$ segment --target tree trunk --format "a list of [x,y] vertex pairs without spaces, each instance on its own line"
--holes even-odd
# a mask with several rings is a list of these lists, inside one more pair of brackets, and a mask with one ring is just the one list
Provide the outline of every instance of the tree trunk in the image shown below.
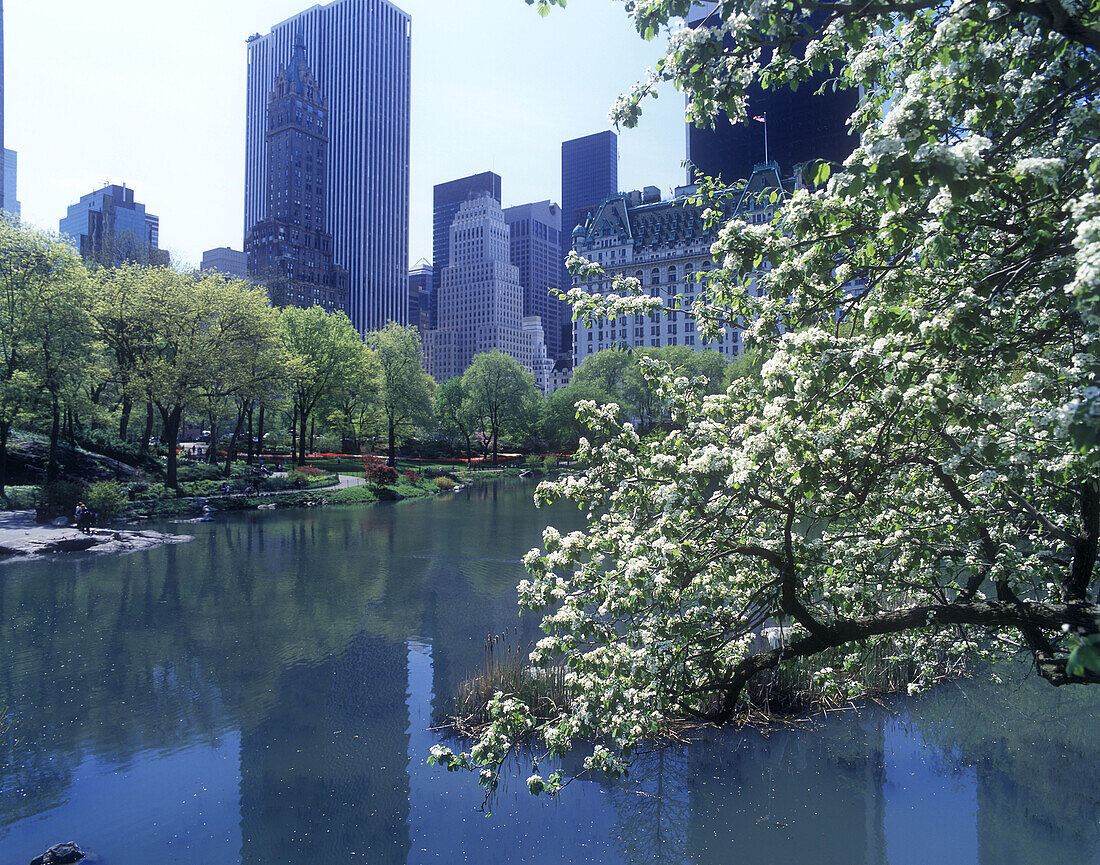
[[178,493],[177,452],[180,423],[182,414],[182,406],[175,406],[169,411],[160,406],[163,425],[163,439],[168,449],[166,475],[166,486]]
[[292,420],[290,434],[290,464],[295,464],[297,461],[297,437],[298,409],[295,405],[292,416]]
[[224,473],[225,478],[231,477],[231,466],[236,454],[236,450],[238,439],[244,425],[244,419],[246,414],[246,410],[243,406],[238,414],[236,425],[227,447],[227,455]]
[[307,416],[303,409],[302,414],[299,420],[299,450],[297,462],[297,466],[304,466],[306,461],[307,447],[307,423],[306,425]]
[[130,395],[124,393],[121,404],[121,412],[119,424],[119,438],[125,442],[128,430],[130,416],[133,405],[133,400]]
[[259,418],[257,438],[257,446],[259,454],[262,456],[263,452],[264,438],[265,412],[265,407],[261,404]]
[[217,452],[216,443],[218,439],[217,418],[211,414],[210,423],[210,435],[207,454],[207,463],[213,465],[217,465]]
[[254,460],[255,452],[253,430],[253,419],[254,403],[249,401],[247,413],[248,423],[247,427],[248,439],[246,454],[246,463],[252,465]]
[[149,446],[149,441],[152,435],[154,420],[154,408],[153,404],[150,400],[147,404],[145,430],[140,445],[140,456],[143,460],[148,456]]
[[6,492],[7,450],[7,446],[11,425],[8,421],[0,422],[0,497],[5,503],[9,502]]
[[392,467],[396,467],[396,423],[390,419],[388,426],[388,437],[387,464]]
[[58,479],[60,472],[57,456],[57,452],[60,434],[61,418],[61,412],[58,397],[52,397],[52,417],[48,460],[46,478],[46,482],[52,482]]

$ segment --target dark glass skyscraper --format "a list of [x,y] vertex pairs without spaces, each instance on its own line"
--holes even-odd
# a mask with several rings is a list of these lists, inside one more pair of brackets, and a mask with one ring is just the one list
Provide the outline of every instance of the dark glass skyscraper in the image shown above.
[[492,172],[485,172],[435,185],[433,189],[433,270],[430,302],[431,312],[431,329],[440,328],[438,300],[443,271],[450,263],[450,228],[462,203],[475,198],[488,195],[499,204],[501,200],[501,177]]
[[[573,229],[580,224],[606,200],[618,192],[618,173],[617,135],[610,130],[563,142],[561,148],[562,171],[561,216],[562,257],[561,286],[571,286],[572,278],[565,267],[564,260],[570,250]],[[572,352],[572,314],[568,304],[561,302],[560,353]]]
[[268,98],[280,68],[287,64],[298,32],[304,33],[307,63],[329,103],[329,145],[324,207],[325,229],[331,233],[333,259],[348,271],[348,315],[361,333],[384,326],[389,319],[405,325],[408,317],[408,267],[411,17],[388,0],[334,0],[324,5],[315,5],[272,27],[267,35],[254,34],[248,41],[244,232],[268,217],[266,118]]
[[330,311],[347,311],[347,273],[333,262],[333,237],[326,229],[325,215],[328,186],[329,134],[328,102],[309,68],[303,34],[299,32],[288,63],[276,77],[267,105],[266,157],[267,189],[266,217],[248,230],[245,243],[249,276],[266,285],[274,306],[322,307]]
[[509,227],[511,263],[519,269],[519,280],[523,290],[523,317],[537,316],[541,319],[547,350],[552,359],[561,352],[559,300],[549,294],[560,286],[561,263],[561,210],[557,205],[547,201],[514,206],[504,209],[504,218]]
[[[765,162],[764,125],[751,119],[758,116],[767,117],[767,161],[777,162],[782,173],[792,172],[795,165],[817,160],[840,163],[850,155],[858,142],[855,136],[849,135],[846,121],[855,109],[858,101],[858,90],[827,90],[819,95],[815,93],[834,73],[820,72],[793,92],[787,86],[765,91],[756,84],[749,88],[745,122],[734,125],[723,112],[715,119],[714,128],[700,129],[689,123],[687,131],[688,182],[693,184],[699,176],[717,177],[727,185],[750,177],[756,164]],[[705,20],[705,13],[689,21],[689,26],[696,26]]]

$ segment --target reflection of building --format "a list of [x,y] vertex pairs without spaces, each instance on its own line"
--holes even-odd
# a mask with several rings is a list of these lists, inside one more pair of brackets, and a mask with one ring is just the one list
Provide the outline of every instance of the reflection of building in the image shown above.
[[207,271],[216,271],[228,276],[243,278],[247,278],[247,253],[235,250],[229,247],[220,247],[212,249],[203,252],[200,270]]
[[[815,160],[842,162],[850,155],[857,143],[857,137],[848,134],[847,121],[858,103],[858,90],[834,90],[829,86],[817,93],[835,73],[820,72],[793,91],[786,86],[764,91],[757,83],[749,87],[745,121],[733,126],[724,112],[715,117],[713,128],[700,129],[689,123],[687,130],[688,183],[694,183],[701,176],[715,177],[727,186],[748,176],[757,162],[766,159],[777,162],[784,171],[793,171],[795,166]],[[689,16],[689,26],[717,26],[707,19],[716,3],[698,4]],[[764,146],[764,124],[752,121],[754,117],[766,117],[767,135],[767,155]]]
[[303,34],[298,34],[289,62],[276,76],[267,104],[266,150],[267,200],[264,219],[251,226],[245,242],[249,276],[265,284],[274,306],[321,307],[329,311],[348,311],[347,273],[333,261],[333,239],[326,229],[326,203],[328,190],[329,128],[328,103],[309,68]]
[[[316,5],[274,26],[267,35],[254,34],[248,41],[244,231],[273,216],[268,210],[267,109],[269,94],[300,33],[304,34],[305,59],[328,103],[330,142],[326,169],[320,183],[326,196],[319,213],[314,189],[311,216],[323,218],[323,230],[332,234],[332,258],[347,270],[348,315],[361,333],[380,328],[390,319],[404,325],[407,320],[411,17],[386,0],[334,0],[326,5]],[[288,170],[307,172],[304,163]],[[304,219],[306,199],[299,205]],[[315,169],[313,185],[319,180]]]
[[509,207],[504,210],[504,217],[509,227],[511,261],[519,270],[519,279],[523,289],[523,317],[536,316],[540,319],[546,345],[551,357],[556,357],[560,350],[560,300],[549,293],[560,287],[561,267],[561,245],[560,240],[561,212],[558,206],[549,200]]
[[[619,317],[612,321],[597,320],[591,327],[580,321],[574,322],[576,363],[605,348],[665,347],[678,345],[716,350],[728,358],[740,353],[740,332],[731,327],[720,341],[704,342],[690,308],[703,291],[699,275],[715,267],[709,250],[717,235],[718,227],[705,227],[700,207],[688,200],[693,188],[682,188],[673,199],[663,202],[656,187],[647,187],[644,191],[620,194],[603,202],[588,223],[574,230],[573,245],[582,255],[603,267],[608,278],[601,282],[575,283],[591,292],[610,293],[612,278],[617,275],[636,278],[645,292],[662,300],[666,308],[678,306],[680,310]],[[753,223],[767,222],[797,181],[781,178],[775,163],[757,164],[746,188],[730,198],[726,218],[736,216]],[[760,200],[761,191],[776,189],[779,201]]]
[[159,249],[159,218],[145,211],[145,205],[135,201],[133,189],[111,184],[81,197],[78,203],[69,206],[66,217],[60,220],[59,229],[61,234],[72,239],[82,257],[107,266],[115,266],[126,261],[144,264],[167,265],[169,261],[168,253]]
[[408,752],[407,653],[403,644],[362,633],[337,656],[314,663],[289,666],[283,670],[273,702],[260,723],[242,734],[240,757],[241,862],[247,865],[278,862],[287,865],[365,861],[385,865],[405,865],[408,855],[409,782],[405,766]]
[[440,327],[439,310],[439,292],[442,285],[443,270],[450,264],[451,225],[461,205],[468,200],[487,194],[497,202],[501,202],[501,178],[493,172],[485,172],[435,185],[433,189],[433,261],[434,271],[430,297],[431,317],[430,328],[435,329]]
[[439,328],[429,332],[425,345],[426,367],[438,383],[462,375],[476,353],[499,351],[509,355],[530,371],[534,364],[541,366],[545,355],[545,344],[532,342],[542,331],[523,326],[523,291],[519,281],[519,270],[510,261],[509,230],[499,203],[489,194],[463,203],[454,217],[450,228],[449,263],[443,270],[439,299]]
[[17,196],[17,152],[9,149],[2,148],[3,158],[3,181],[0,193],[0,209],[16,217],[21,216],[21,206]]
[[[614,132],[606,131],[563,142],[561,146],[561,174],[562,180],[561,203],[561,229],[562,245],[561,286],[571,286],[572,278],[565,266],[564,259],[572,248],[571,241],[576,225],[583,225],[601,203],[618,192],[617,136]],[[569,354],[572,347],[573,331],[571,324],[572,309],[562,300],[560,307],[560,340],[559,353]]]
[[409,283],[409,323],[417,327],[421,337],[431,328],[431,310],[432,282],[434,274],[433,265],[422,259],[410,269],[408,277]]

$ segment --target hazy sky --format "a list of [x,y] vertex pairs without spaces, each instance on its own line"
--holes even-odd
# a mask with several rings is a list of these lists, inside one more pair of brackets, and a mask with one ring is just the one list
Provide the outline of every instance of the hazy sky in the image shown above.
[[[6,145],[19,153],[18,193],[25,221],[55,231],[68,205],[105,182],[126,183],[160,220],[160,243],[177,261],[197,265],[204,249],[220,246],[242,247],[246,38],[312,5],[304,0],[98,0],[5,0]],[[618,3],[607,0],[574,0],[544,19],[520,0],[396,0],[413,17],[410,265],[431,255],[432,185],[488,169],[502,175],[504,206],[549,198],[560,201],[560,141],[609,128],[607,113],[614,98],[637,81],[660,54],[660,44],[641,41]],[[671,90],[649,105],[639,128],[619,132],[619,186],[625,190],[653,184],[666,191],[684,182],[684,97]]]

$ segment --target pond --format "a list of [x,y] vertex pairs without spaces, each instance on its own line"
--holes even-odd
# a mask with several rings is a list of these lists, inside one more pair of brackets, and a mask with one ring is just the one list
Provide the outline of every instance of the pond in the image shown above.
[[724,730],[644,756],[627,781],[578,780],[556,800],[529,797],[523,782],[531,766],[516,765],[485,814],[475,778],[424,765],[458,681],[481,665],[486,635],[505,632],[516,646],[532,634],[518,618],[513,587],[523,576],[520,560],[548,521],[565,530],[580,527],[580,514],[565,506],[537,512],[530,483],[505,481],[428,499],[372,507],[253,513],[183,527],[195,541],[131,555],[71,557],[0,564],[0,863],[25,863],[55,842],[74,840],[106,865],[137,863],[596,863],[974,863],[1006,865],[1063,861],[1100,863],[1100,738],[1094,732],[1100,689],[1052,689],[1012,667],[998,686],[986,679],[949,684],[925,698],[820,717],[812,728],[772,731]]

